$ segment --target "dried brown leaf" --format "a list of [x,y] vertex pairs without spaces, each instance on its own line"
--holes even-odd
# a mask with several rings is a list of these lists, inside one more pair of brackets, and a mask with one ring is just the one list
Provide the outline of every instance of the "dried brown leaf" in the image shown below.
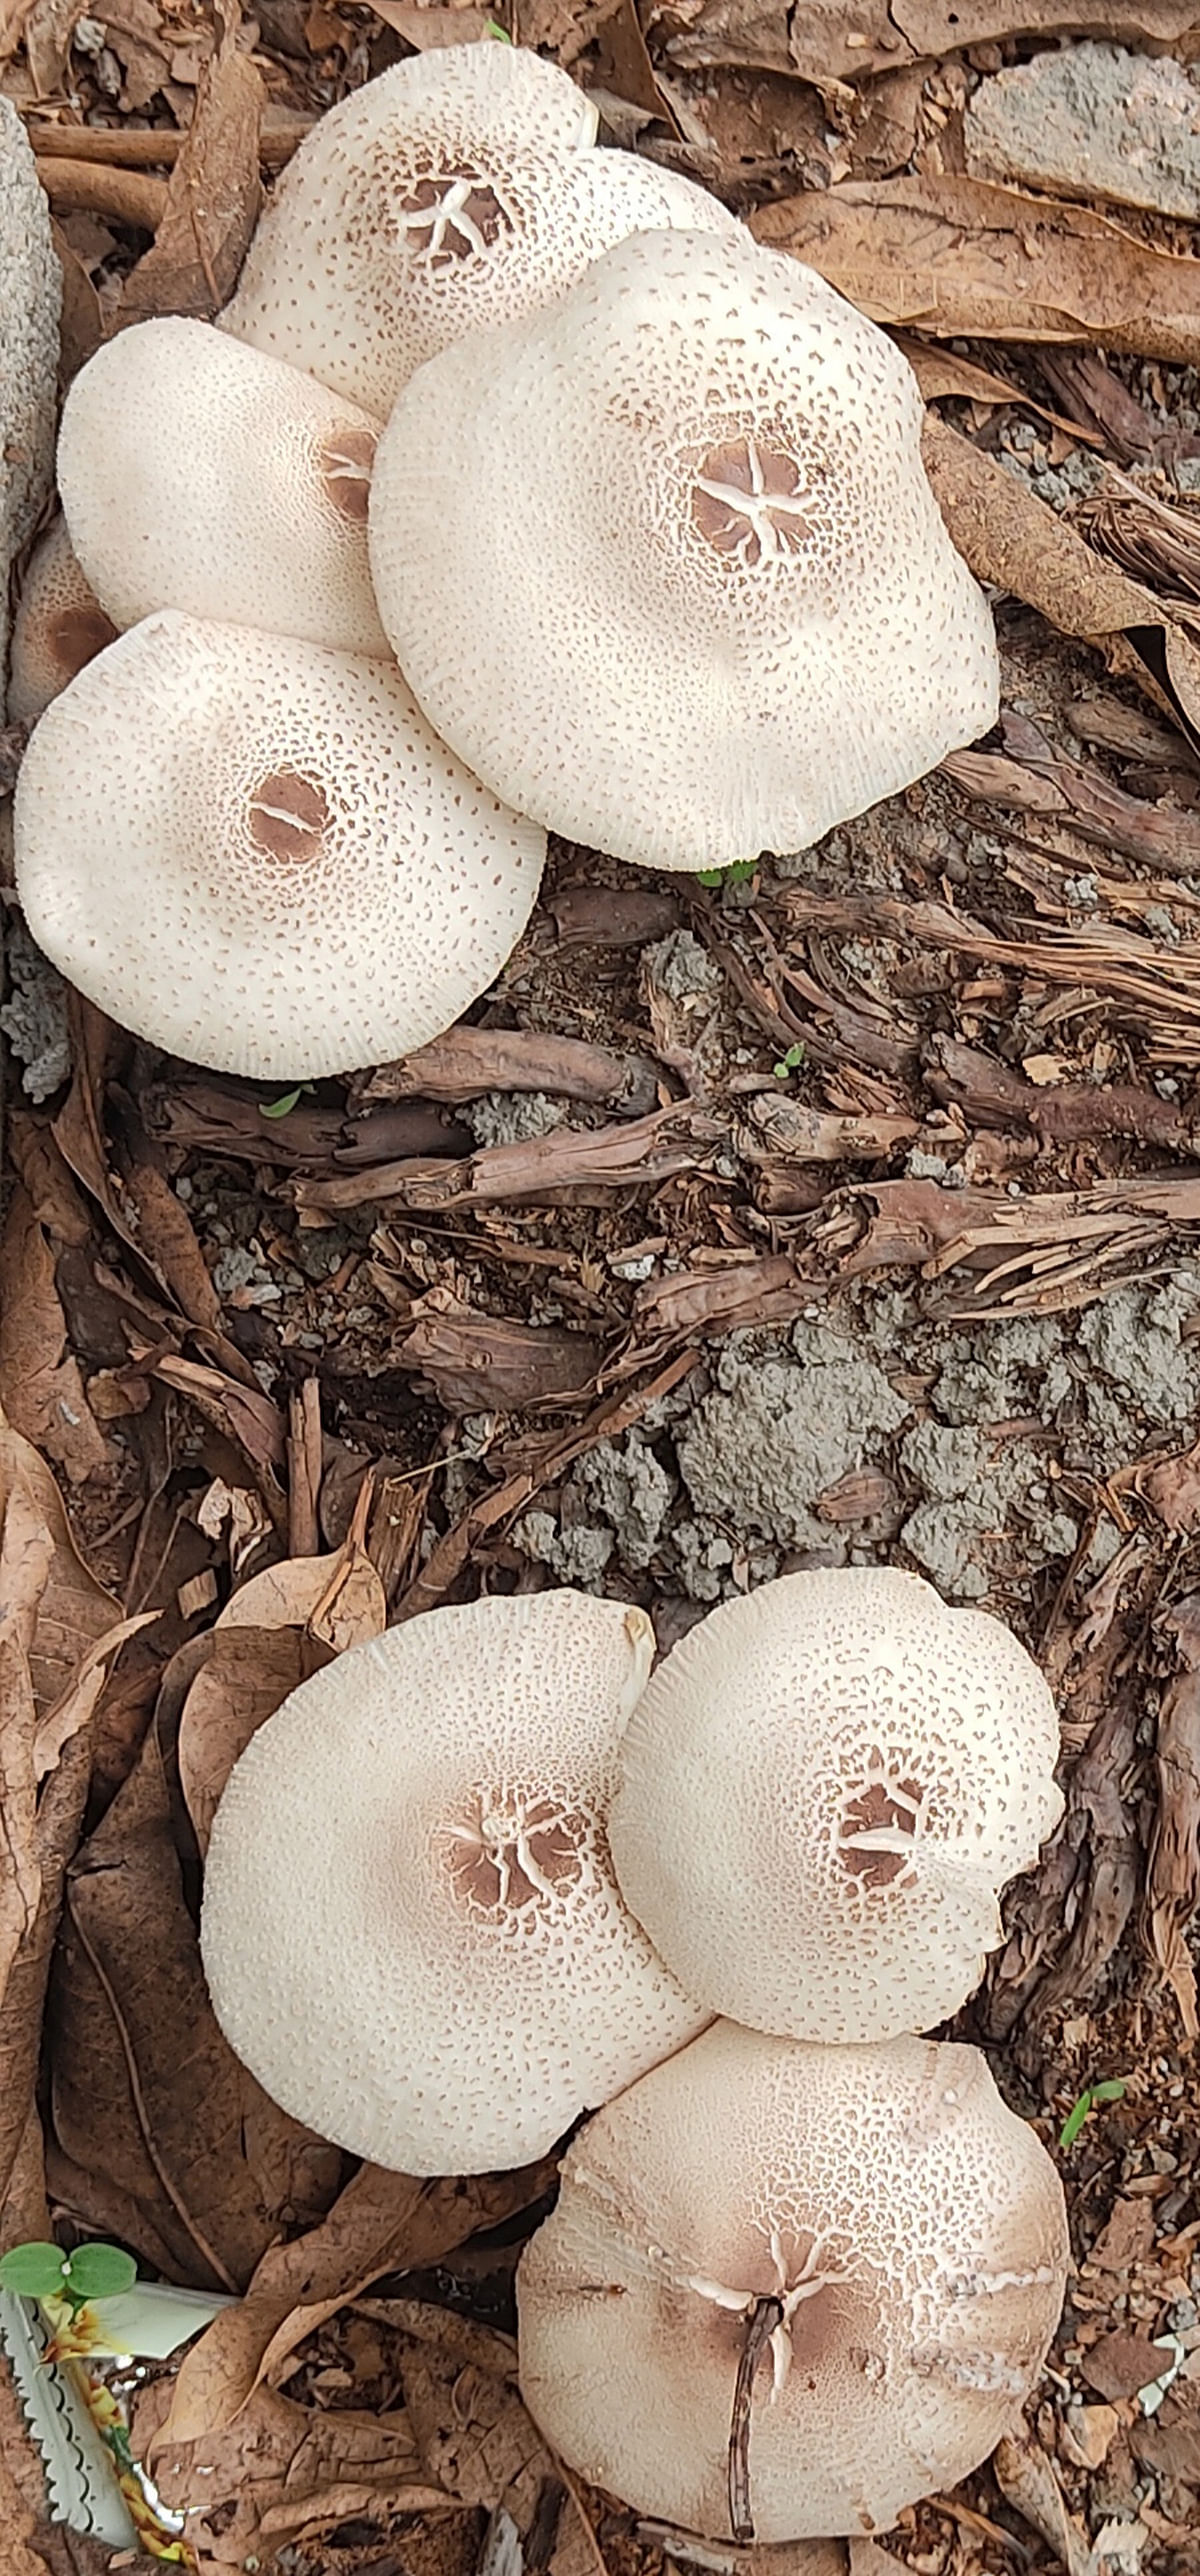
[[253,2392],[234,2423],[190,2444],[162,2432],[172,2391],[161,2380],[141,2395],[134,2414],[134,2440],[140,2456],[154,2455],[156,2483],[167,2506],[188,2511],[188,2537],[205,2552],[205,2564],[240,2569],[271,2557],[275,2545],[317,2534],[331,2522],[359,2516],[369,2519],[445,2506],[451,2500],[423,2471],[412,2429],[403,2410],[372,2415],[341,2408],[323,2413],[263,2386]]
[[375,1069],[360,1087],[363,1105],[419,1097],[451,1105],[472,1100],[491,1090],[546,1093],[593,1104],[647,1110],[653,1103],[653,1070],[644,1059],[596,1044],[543,1031],[487,1029],[461,1024],[413,1054]]
[[[957,0],[866,0],[811,0],[800,16],[782,0],[702,0],[700,7],[679,0],[659,13],[669,30],[669,59],[689,68],[728,63],[799,74],[824,92],[895,70],[897,65],[1008,37],[1075,33],[1082,21],[1064,0]],[[1087,31],[1128,41],[1137,33],[1164,45],[1189,32],[1195,20],[1188,0],[1088,0]]]
[[667,1177],[703,1166],[728,1135],[723,1121],[683,1102],[640,1119],[589,1130],[561,1127],[530,1141],[494,1146],[453,1161],[398,1162],[330,1180],[297,1181],[291,1185],[295,1203],[300,1209],[338,1211],[387,1200],[428,1211],[511,1204],[584,1204],[603,1203],[612,1190],[655,1186]]
[[1015,2433],[998,2444],[992,2466],[1002,2494],[1058,2555],[1069,2576],[1091,2576],[1091,2554],[1087,2541],[1067,2509],[1052,2461],[1036,2444]]
[[961,176],[903,177],[806,193],[762,207],[750,227],[765,246],[789,252],[814,267],[855,305],[881,324],[906,326],[936,337],[1092,344],[1190,366],[1200,357],[1200,261],[1153,250],[1117,224],[1088,210]]
[[282,2365],[306,2335],[376,2279],[438,2262],[481,2229],[493,2227],[537,2201],[553,2180],[555,2165],[550,2159],[519,2174],[425,2182],[363,2165],[316,2230],[264,2254],[244,2300],[219,2315],[182,2362],[169,2413],[154,2454],[166,2456],[172,2443],[206,2439],[232,2424],[256,2387]]
[[397,1362],[429,1382],[442,1405],[454,1415],[490,1410],[513,1411],[553,1398],[583,1393],[594,1381],[600,1358],[600,1344],[587,1334],[557,1327],[522,1324],[471,1310],[445,1292],[434,1289],[420,1302],[412,1328],[395,1349]]
[[227,0],[219,41],[200,78],[194,115],[170,178],[165,212],[153,245],[127,277],[118,313],[120,326],[157,315],[178,314],[211,320],[232,294],[260,210],[259,141],[264,92],[258,69],[235,45],[239,13],[235,0]]
[[[335,2181],[339,2158],[271,2105],[224,2043],[209,2005],[171,1828],[169,1799],[157,1739],[149,1736],[137,1765],[71,1870],[66,1923],[54,1992],[53,2104],[57,2136],[87,2197],[82,2215],[104,2232],[116,2232],[153,2261],[166,2248],[169,2276],[194,2287],[238,2288],[247,2279],[289,2210],[323,2208]],[[288,2175],[283,2205],[274,2195],[281,2162]]]
[[14,1187],[0,1245],[0,1399],[16,1429],[63,1469],[77,1484],[106,1467],[107,1453],[103,1435],[92,1415],[77,1362],[68,1347],[66,1322],[55,1284],[55,1256],[23,1187]]
[[1200,1903],[1200,1595],[1192,1594],[1175,1607],[1163,1624],[1174,1638],[1180,1668],[1165,1694],[1159,1716],[1155,1758],[1157,1805],[1151,1841],[1142,1921],[1143,1939],[1173,1992],[1188,2042],[1200,2035],[1195,1972],[1187,1937]]

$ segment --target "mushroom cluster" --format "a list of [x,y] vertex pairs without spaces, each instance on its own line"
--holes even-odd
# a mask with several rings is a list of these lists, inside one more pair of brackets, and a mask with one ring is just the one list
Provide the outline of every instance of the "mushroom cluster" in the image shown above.
[[207,1858],[200,1939],[213,2003],[230,2044],[283,2107],[347,2149],[418,2174],[495,2169],[546,2152],[584,2111],[593,2114],[565,2158],[558,2206],[523,2256],[518,2277],[521,2389],[563,2459],[640,2510],[719,2538],[800,2539],[888,2528],[902,2507],[978,2464],[1028,2395],[1058,2318],[1068,2255],[1062,2188],[1036,2134],[1002,2105],[980,2052],[918,2036],[964,2001],[1000,1935],[998,1893],[1059,1820],[1054,1702],[1034,1664],[1000,1622],[974,1609],[948,1609],[921,1579],[884,1568],[787,1576],[708,1614],[651,1677],[652,1629],[642,1610],[561,1590],[434,1611],[348,1653],[292,1694],[242,1753],[219,1804]]
[[17,786],[17,884],[34,937],[81,991],[149,1041],[226,1072],[298,1080],[344,1071],[410,1050],[444,1031],[494,981],[529,918],[551,829],[637,863],[692,870],[810,842],[987,729],[997,709],[997,664],[988,608],[948,538],[921,467],[916,380],[890,340],[801,265],[761,248],[708,191],[635,155],[596,146],[597,110],[565,73],[523,49],[486,42],[415,55],[332,108],[299,148],[257,230],[234,298],[216,323],[160,319],[125,329],[83,368],[65,404],[57,465],[64,517],[34,557],[15,635],[12,711],[38,722]]

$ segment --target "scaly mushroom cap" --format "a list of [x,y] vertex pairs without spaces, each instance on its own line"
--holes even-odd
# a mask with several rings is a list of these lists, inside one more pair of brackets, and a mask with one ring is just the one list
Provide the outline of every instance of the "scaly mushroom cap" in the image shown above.
[[651,1681],[627,1732],[609,1832],[624,1897],[678,1976],[711,2009],[756,2028],[819,2041],[879,2040],[931,2027],[956,2011],[979,1981],[986,1955],[1002,1937],[998,1890],[1030,1865],[1063,1811],[1053,1772],[1060,1738],[1053,1698],[1037,1667],[1006,1626],[976,1609],[948,1608],[925,1581],[895,1569],[799,1572],[715,1609],[676,1646]]
[[883,2046],[827,2048],[762,2037],[721,2021],[591,2120],[567,2152],[557,2208],[528,2245],[518,2272],[520,2383],[525,2401],[548,2441],[570,2466],[637,2509],[721,2539],[729,2536],[728,2457],[738,2364],[753,2324],[766,2345],[750,2391],[747,2492],[755,2538],[762,2542],[890,2528],[906,2504],[954,2483],[981,2462],[1016,2416],[1037,2375],[1061,2308],[1069,2253],[1062,2185],[1035,2133],[1005,2108],[979,2051],[907,2038]]
[[418,2175],[508,2169],[545,2152],[574,2119],[693,2035],[706,2019],[676,1985],[623,1905],[611,1872],[604,1826],[621,1733],[651,1664],[652,1630],[641,1610],[564,1591],[435,1611],[349,1652],[300,1688],[260,1730],[236,1766],[218,1809],[207,1859],[201,1939],[217,2019],[234,2049],[282,2107],[352,2152]]
[[8,711],[11,722],[31,724],[92,658],[115,637],[115,626],[98,601],[74,553],[64,517],[58,513],[38,539],[23,576],[12,631]]
[[565,292],[599,254],[631,232],[680,225],[737,233],[742,229],[718,201],[697,185],[626,153],[593,149],[597,111],[565,73],[528,50],[487,43],[430,52],[393,67],[326,113],[291,161],[257,230],[235,296],[221,317],[221,328],[300,367],[384,416],[416,367],[464,333],[515,319]]
[[380,444],[370,506],[371,564],[382,622],[429,720],[492,787],[562,834],[643,864],[690,870],[811,844],[832,826],[904,786],[992,723],[999,698],[995,641],[985,600],[951,545],[920,462],[921,399],[910,369],[888,338],[808,269],[739,239],[680,231],[639,235],[616,246],[553,308],[443,351],[408,384]]
[[58,447],[58,482],[75,552],[103,607],[121,629],[162,608],[297,637],[338,650],[382,657],[388,650],[373,599],[366,548],[367,492],[381,423],[301,371],[243,345],[203,322],[163,317],[123,331],[99,349],[75,379],[65,405]]
[[540,831],[495,803],[430,732],[393,665],[161,611],[109,646],[42,716],[21,766],[15,806],[16,881],[33,938],[87,997],[135,1033],[196,1063],[257,1078],[307,1080],[405,1054],[446,1030],[493,979],[519,939],[536,895],[546,847]]

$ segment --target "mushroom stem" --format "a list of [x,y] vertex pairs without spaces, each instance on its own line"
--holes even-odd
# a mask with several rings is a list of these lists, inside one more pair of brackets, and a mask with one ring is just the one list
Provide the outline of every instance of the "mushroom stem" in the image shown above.
[[753,2386],[759,2363],[784,2318],[784,2303],[777,2295],[759,2296],[749,2314],[735,2381],[728,2454],[728,2494],[731,2534],[736,2543],[753,2544],[755,2533],[751,2507],[749,2455]]

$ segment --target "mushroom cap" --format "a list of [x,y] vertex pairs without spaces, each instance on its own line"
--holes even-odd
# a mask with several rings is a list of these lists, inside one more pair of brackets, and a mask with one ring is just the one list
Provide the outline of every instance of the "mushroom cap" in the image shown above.
[[678,1976],[709,2008],[755,2028],[818,2041],[880,2040],[933,2026],[957,2010],[979,1981],[986,1955],[1002,1938],[998,1890],[1033,1862],[1064,1806],[1052,1773],[1060,1738],[1053,1696],[1032,1659],[1004,1624],[977,1609],[949,1608],[923,1579],[892,1568],[858,1568],[787,1575],[712,1611],[673,1650],[652,1679],[628,1729],[609,1831],[624,1897]]
[[58,447],[58,481],[76,555],[105,610],[124,629],[160,607],[298,637],[342,651],[381,656],[389,651],[374,603],[367,558],[366,526],[369,480],[381,423],[300,371],[196,320],[163,317],[132,327],[100,347],[75,379],[66,400]]
[[993,722],[999,698],[991,614],[947,534],[920,460],[922,406],[913,373],[891,342],[812,271],[741,238],[677,231],[639,234],[609,251],[555,307],[442,351],[402,392],[379,448],[370,504],[371,565],[381,616],[400,663],[436,728],[493,788],[556,831],[634,862],[687,871],[802,845],[908,783]]
[[719,202],[695,183],[624,152],[592,149],[597,111],[565,73],[522,48],[481,43],[431,52],[394,66],[324,115],[289,164],[256,233],[234,298],[220,318],[222,328],[301,367],[384,416],[415,368],[463,334],[520,317],[566,291],[601,252],[633,230],[686,225],[739,234],[742,228]]
[[19,772],[14,821],[17,886],[33,938],[81,992],[135,1033],[200,1065],[265,1079],[311,1079],[399,1056],[444,1032],[489,985],[515,946],[535,900],[546,847],[540,830],[496,804],[431,732],[392,665],[161,610],[107,647],[44,714]]
[[345,1654],[285,1700],[238,1760],[217,1811],[207,1861],[200,1941],[216,2017],[233,2047],[275,2101],[323,2135],[376,2163],[424,2175],[508,2169],[545,2152],[572,2121],[695,2033],[706,2018],[678,1988],[621,1902],[608,1859],[604,1822],[621,1732],[652,1660],[652,1629],[643,1611],[562,1590],[433,1611]]
[[116,635],[115,625],[102,608],[73,551],[65,519],[57,513],[34,545],[22,581],[12,629],[8,714],[13,723],[32,724],[86,664]]
[[1039,2370],[1061,2309],[1069,2252],[1062,2185],[1035,2132],[1007,2109],[978,2050],[914,2039],[830,2048],[765,2037],[721,2021],[590,2120],[566,2154],[557,2208],[532,2239],[518,2270],[520,2386],[544,2436],[569,2466],[638,2509],[721,2539],[730,2535],[727,2463],[737,2364],[756,2301],[778,2296],[784,2311],[752,2384],[748,2495],[756,2538],[764,2543],[890,2528],[906,2504],[957,2481],[984,2458],[1017,2414]]

